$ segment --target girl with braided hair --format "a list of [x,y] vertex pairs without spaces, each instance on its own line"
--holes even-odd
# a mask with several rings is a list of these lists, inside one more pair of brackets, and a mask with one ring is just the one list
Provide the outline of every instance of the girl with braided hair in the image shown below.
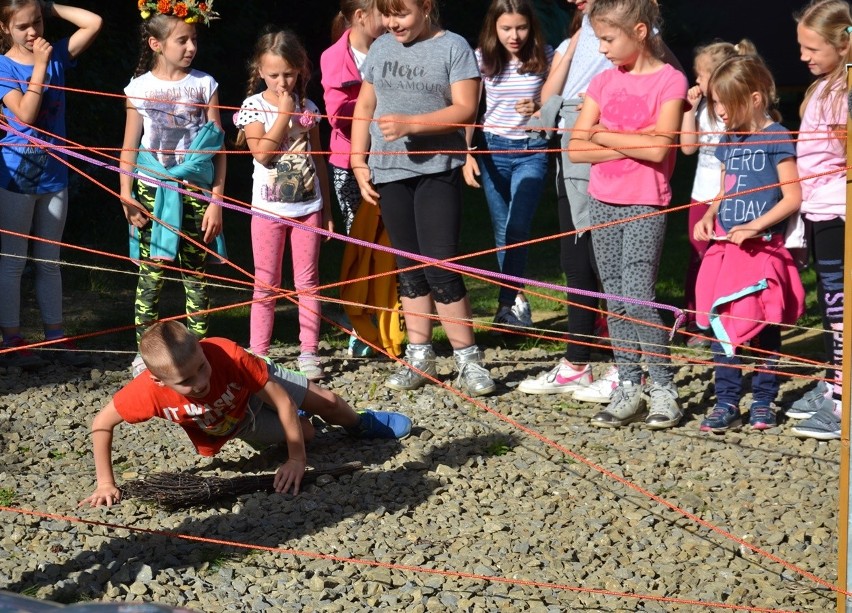
[[[121,169],[127,173],[120,176],[121,200],[130,229],[131,257],[140,262],[135,304],[135,320],[138,344],[144,327],[158,319],[160,295],[164,280],[162,262],[173,262],[180,270],[186,297],[185,305],[187,327],[198,339],[207,336],[210,301],[204,279],[209,252],[203,245],[210,244],[219,255],[224,255],[221,202],[225,178],[225,156],[220,152],[224,139],[219,110],[218,84],[213,77],[191,67],[197,51],[197,23],[217,18],[211,3],[162,0],[138,3],[142,19],[140,59],[134,77],[126,88],[126,124],[121,156]],[[146,368],[138,353],[131,368],[134,376]],[[192,194],[177,192],[178,185]]]

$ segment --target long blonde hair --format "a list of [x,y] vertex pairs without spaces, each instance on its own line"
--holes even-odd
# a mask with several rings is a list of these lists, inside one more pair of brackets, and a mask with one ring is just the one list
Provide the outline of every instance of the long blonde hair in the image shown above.
[[836,111],[846,104],[846,64],[852,63],[852,43],[848,29],[852,26],[852,15],[849,4],[844,0],[812,0],[812,2],[795,17],[798,24],[815,32],[838,51],[846,45],[846,54],[832,72],[819,77],[810,85],[800,108],[800,115],[802,115],[815,90],[822,82],[826,83],[818,101],[822,112],[831,108],[830,116],[836,116]]

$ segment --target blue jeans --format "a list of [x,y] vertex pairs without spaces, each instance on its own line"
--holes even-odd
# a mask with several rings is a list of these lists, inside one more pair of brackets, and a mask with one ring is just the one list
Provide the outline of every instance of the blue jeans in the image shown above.
[[[768,372],[753,372],[752,383],[753,404],[767,406],[776,400],[780,385],[779,377],[773,372],[777,367],[778,357],[777,353],[781,346],[781,328],[776,325],[767,325],[752,341],[752,345],[761,349],[760,353],[755,354],[754,366]],[[742,363],[739,355],[726,356],[720,344],[715,341],[710,345],[715,364],[714,373],[714,382],[717,401],[721,403],[728,403],[736,407],[741,399],[743,372],[738,366]]]
[[[487,154],[479,156],[482,183],[489,209],[497,249],[529,240],[533,217],[538,207],[544,187],[548,161],[546,150],[547,140],[536,137],[525,139],[510,139],[486,132],[485,141],[488,149],[496,151],[512,150],[512,153]],[[511,276],[524,277],[527,258],[527,247],[517,247],[505,251],[501,249],[496,253],[500,272]],[[513,304],[517,291],[524,286],[518,283],[509,283],[514,287],[500,287],[499,304]]]

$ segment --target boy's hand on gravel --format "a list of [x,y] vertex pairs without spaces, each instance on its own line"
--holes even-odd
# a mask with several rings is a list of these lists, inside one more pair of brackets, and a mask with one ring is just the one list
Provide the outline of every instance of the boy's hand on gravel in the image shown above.
[[121,491],[113,484],[99,484],[93,494],[82,501],[78,504],[78,508],[87,504],[92,507],[104,505],[109,507],[121,500]]
[[292,492],[295,496],[299,493],[299,489],[305,470],[306,464],[305,460],[289,459],[285,463],[281,465],[276,473],[274,480],[275,491],[279,493],[286,493],[292,486]]

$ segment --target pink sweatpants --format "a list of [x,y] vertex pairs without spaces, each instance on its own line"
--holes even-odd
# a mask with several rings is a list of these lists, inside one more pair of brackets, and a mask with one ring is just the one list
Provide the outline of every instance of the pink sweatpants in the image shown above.
[[[253,353],[260,355],[268,355],[274,322],[276,300],[258,300],[274,294],[273,288],[281,288],[283,256],[288,238],[290,238],[295,289],[299,291],[317,287],[319,282],[318,264],[321,235],[307,230],[293,227],[253,215],[251,224],[252,246],[255,268],[256,283],[254,288],[250,319],[250,346]],[[299,294],[299,338],[302,352],[316,352],[318,348],[321,306],[319,300],[308,294]],[[322,210],[309,215],[293,219],[306,225],[319,227],[322,221]]]

